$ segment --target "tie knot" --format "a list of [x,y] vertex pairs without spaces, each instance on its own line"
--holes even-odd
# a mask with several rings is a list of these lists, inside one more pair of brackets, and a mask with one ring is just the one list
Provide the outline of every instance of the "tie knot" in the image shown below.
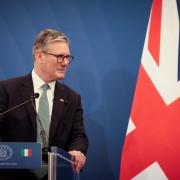
[[42,85],[43,92],[46,92],[49,88],[50,90],[50,86],[47,84],[43,84],[45,85]]

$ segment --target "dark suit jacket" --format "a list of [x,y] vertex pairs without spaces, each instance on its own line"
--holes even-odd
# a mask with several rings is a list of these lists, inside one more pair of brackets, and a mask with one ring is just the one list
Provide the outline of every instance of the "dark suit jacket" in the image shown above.
[[[54,100],[52,114],[50,129],[49,138],[49,146],[57,146],[67,151],[72,150],[79,150],[86,154],[87,149],[88,145],[88,141],[87,137],[85,133],[83,122],[83,111],[82,109],[80,95],[68,87],[57,82],[56,81],[54,96]],[[33,107],[31,102],[30,102],[0,117],[0,131],[1,141],[12,142],[36,142],[37,132],[37,128],[36,113]],[[28,100],[33,93],[33,88],[32,77],[29,73],[28,75],[7,80],[0,81],[0,113],[21,103],[24,101]],[[62,98],[64,102],[60,101]]]

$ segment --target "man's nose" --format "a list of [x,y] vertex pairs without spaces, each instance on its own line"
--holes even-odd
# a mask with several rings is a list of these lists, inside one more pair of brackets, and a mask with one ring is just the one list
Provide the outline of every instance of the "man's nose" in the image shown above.
[[66,57],[65,56],[62,62],[62,65],[67,66],[69,65],[69,59]]

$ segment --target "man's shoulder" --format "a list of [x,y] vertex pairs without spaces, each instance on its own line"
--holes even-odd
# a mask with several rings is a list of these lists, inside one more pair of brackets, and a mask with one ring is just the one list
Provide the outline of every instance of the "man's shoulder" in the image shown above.
[[19,76],[11,78],[4,80],[0,80],[0,86],[7,86],[5,87],[10,86],[12,87],[22,83],[26,83],[33,80],[30,79],[32,79],[31,74],[31,73],[21,76]]
[[70,87],[70,86],[60,83],[62,82],[57,82],[57,87],[62,90],[69,94],[70,94],[74,95],[79,96],[79,93],[75,90]]

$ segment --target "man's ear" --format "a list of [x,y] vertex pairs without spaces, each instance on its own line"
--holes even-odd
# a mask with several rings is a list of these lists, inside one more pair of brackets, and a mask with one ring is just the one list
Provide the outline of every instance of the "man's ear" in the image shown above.
[[40,51],[36,51],[35,54],[35,58],[37,62],[41,64],[45,62],[45,60],[42,52]]

